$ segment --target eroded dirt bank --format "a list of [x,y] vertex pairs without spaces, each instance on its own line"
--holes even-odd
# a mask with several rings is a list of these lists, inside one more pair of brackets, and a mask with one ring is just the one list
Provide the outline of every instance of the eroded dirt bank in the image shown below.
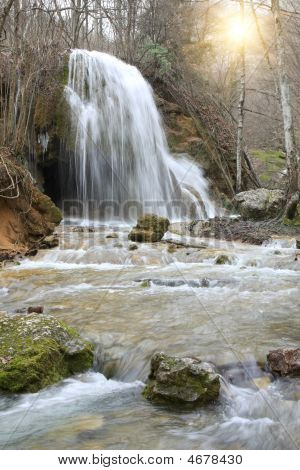
[[0,261],[11,259],[17,254],[24,254],[30,250],[37,248],[43,239],[54,231],[55,227],[62,219],[60,211],[54,204],[49,197],[39,191],[34,182],[29,172],[11,152],[8,148],[0,147]]

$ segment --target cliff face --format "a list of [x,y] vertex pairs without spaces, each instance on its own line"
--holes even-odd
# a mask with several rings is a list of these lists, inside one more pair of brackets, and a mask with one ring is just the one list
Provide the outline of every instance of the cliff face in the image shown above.
[[[224,110],[222,106],[203,94],[203,96],[194,97],[178,84],[171,81],[167,83],[157,82],[152,83],[156,94],[156,100],[164,121],[169,145],[172,153],[186,153],[204,169],[206,177],[210,180],[212,191],[217,199],[225,203],[233,198],[235,194],[236,166],[236,132],[235,125],[231,117]],[[259,183],[248,155],[244,153],[243,164],[243,172],[242,189],[246,190],[258,187]]]
[[53,232],[57,224],[61,221],[62,217],[60,211],[54,204],[49,197],[39,191],[36,187],[30,174],[26,169],[12,154],[7,148],[0,147],[0,260],[12,258],[16,254],[20,253],[23,254],[32,248],[37,247],[42,239]]
[[166,100],[161,97],[157,97],[157,104],[162,113],[165,125],[165,129],[169,145],[171,152],[180,154],[181,153],[187,154],[204,169],[206,176],[211,182],[213,191],[217,196],[220,192],[231,197],[231,189],[234,185],[233,178],[229,175],[231,186],[225,180],[224,176],[218,167],[218,159],[216,159],[216,149],[212,149],[212,144],[205,133],[200,131],[197,127],[194,119],[182,110],[182,108],[175,103]]

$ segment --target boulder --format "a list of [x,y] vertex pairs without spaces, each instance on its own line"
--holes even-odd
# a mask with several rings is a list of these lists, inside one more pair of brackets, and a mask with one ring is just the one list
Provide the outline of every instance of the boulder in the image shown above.
[[271,190],[263,188],[252,190],[239,193],[235,196],[233,201],[237,206],[241,215],[244,219],[261,220],[273,218],[277,216],[283,208],[285,201],[285,195],[283,190]]
[[35,392],[62,379],[77,373],[83,372],[91,367],[93,363],[93,345],[80,337],[76,330],[67,326],[52,316],[40,314],[12,315],[5,314],[0,316],[0,390],[4,392],[16,393],[25,392]]
[[213,366],[196,358],[186,357],[172,357],[162,353],[155,353],[151,360],[151,372],[149,376],[149,382],[142,393],[148,400],[156,402],[168,402],[180,404],[201,405],[208,403],[218,398],[220,389],[220,379]]
[[161,240],[167,231],[170,224],[169,220],[167,218],[161,217],[151,214],[147,214],[142,216],[138,219],[137,224],[131,231],[128,236],[129,240],[136,242],[140,242],[149,243],[157,242]]
[[267,356],[267,360],[270,371],[281,376],[300,376],[300,348],[282,348],[270,351]]

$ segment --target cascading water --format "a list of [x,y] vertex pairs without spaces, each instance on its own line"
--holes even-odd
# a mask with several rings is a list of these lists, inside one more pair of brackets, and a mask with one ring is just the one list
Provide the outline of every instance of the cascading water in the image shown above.
[[75,50],[70,54],[68,86],[66,88],[66,95],[70,108],[71,118],[75,133],[74,156],[71,160],[70,175],[76,183],[76,198],[86,204],[91,201],[98,203],[97,213],[103,218],[108,207],[113,207],[115,214],[122,218],[127,218],[132,208],[139,212],[153,212],[168,217],[173,220],[188,217],[201,218],[214,217],[214,208],[208,194],[208,184],[203,176],[202,170],[185,156],[174,157],[169,151],[160,116],[155,104],[151,87],[144,79],[137,69],[110,55],[94,51]]

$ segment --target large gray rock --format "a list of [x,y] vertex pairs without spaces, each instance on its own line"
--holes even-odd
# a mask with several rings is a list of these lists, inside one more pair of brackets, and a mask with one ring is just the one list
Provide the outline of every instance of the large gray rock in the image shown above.
[[288,348],[282,348],[270,351],[267,357],[268,364],[269,368],[272,372],[280,375],[281,376],[289,376],[287,375],[296,376],[300,376],[300,348],[294,348],[296,349]]
[[272,218],[276,217],[279,214],[283,207],[285,202],[285,198],[284,191],[280,190],[269,190],[261,187],[260,189],[252,190],[239,193],[236,195],[233,201],[238,207],[240,213],[244,219],[261,220]]
[[148,243],[157,242],[161,240],[167,231],[170,224],[169,220],[166,218],[157,216],[153,214],[147,214],[142,216],[138,219],[137,224],[128,235],[129,240],[136,242],[143,242]]
[[155,353],[151,360],[151,371],[148,384],[144,389],[143,394],[148,400],[156,402],[168,402],[182,404],[202,405],[212,401],[218,398],[220,389],[220,380],[219,376],[215,371],[212,365],[204,362],[196,358],[184,357],[182,358],[169,356],[163,353]]

